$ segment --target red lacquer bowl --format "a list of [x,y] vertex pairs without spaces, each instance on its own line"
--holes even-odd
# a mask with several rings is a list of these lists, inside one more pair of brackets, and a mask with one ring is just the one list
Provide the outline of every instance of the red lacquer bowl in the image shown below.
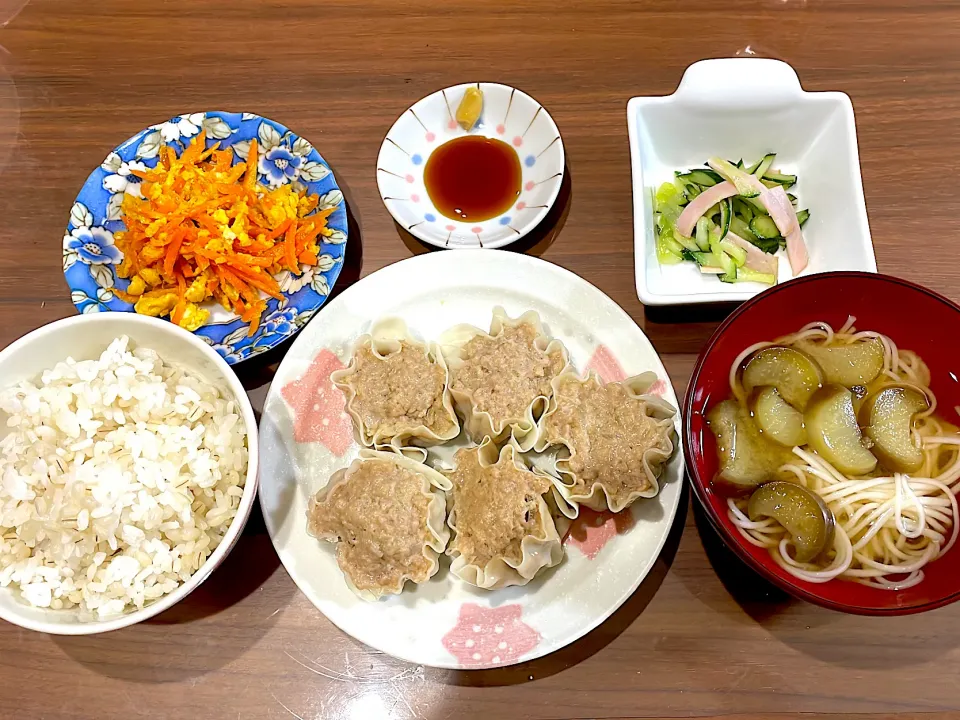
[[715,492],[710,482],[718,467],[715,440],[706,423],[705,414],[716,403],[730,396],[727,371],[738,354],[747,346],[794,332],[809,322],[822,320],[839,329],[849,315],[855,316],[857,329],[878,331],[891,337],[900,348],[915,350],[929,366],[940,414],[956,424],[954,408],[960,404],[960,307],[945,298],[918,285],[888,276],[854,272],[838,272],[799,278],[765,292],[742,305],[720,326],[699,356],[684,402],[685,461],[693,488],[710,521],[726,543],[757,572],[792,595],[835,610],[867,615],[893,615],[919,612],[943,606],[960,598],[960,543],[926,568],[923,582],[902,592],[876,589],[842,579],[819,584],[798,580],[778,566],[765,550],[748,544],[727,516],[725,497]]

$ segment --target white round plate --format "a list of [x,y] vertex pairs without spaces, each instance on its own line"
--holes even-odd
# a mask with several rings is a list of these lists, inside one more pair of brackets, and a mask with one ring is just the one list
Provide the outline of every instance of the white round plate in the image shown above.
[[261,417],[261,503],[268,530],[282,562],[300,589],[336,626],[369,646],[413,663],[444,668],[494,668],[543,656],[577,640],[604,621],[634,592],[653,565],[669,533],[681,492],[683,452],[680,442],[663,475],[658,497],[639,501],[619,516],[584,511],[566,539],[563,563],[524,586],[485,592],[451,577],[446,561],[431,581],[379,602],[362,601],[348,588],[337,565],[333,545],[310,537],[306,529],[307,501],[336,470],[349,464],[359,451],[340,391],[330,383],[329,375],[348,361],[354,340],[385,315],[402,317],[423,338],[435,338],[450,326],[465,322],[487,328],[494,306],[502,305],[513,318],[530,309],[538,311],[549,334],[563,340],[577,369],[594,368],[607,382],[649,370],[660,378],[651,390],[678,406],[671,383],[651,343],[628,315],[602,292],[569,271],[535,258],[503,251],[466,250],[461,253],[429,253],[398,262],[364,278],[330,302],[321,315],[303,329],[278,369]]
[[[554,204],[563,180],[565,156],[559,130],[547,110],[525,93],[509,86],[491,83],[466,83],[441,90],[420,100],[402,114],[391,128],[382,144],[377,163],[378,188],[385,205],[398,224],[424,242],[440,247],[459,248],[498,248],[516,241],[534,229]],[[423,172],[430,154],[440,145],[468,133],[498,139],[511,144],[518,153],[522,170],[521,195],[512,208],[500,216],[481,222],[464,222],[449,218],[437,211],[424,185]],[[477,125],[467,133],[456,123],[454,116],[466,88],[478,86],[483,94],[483,110]]]

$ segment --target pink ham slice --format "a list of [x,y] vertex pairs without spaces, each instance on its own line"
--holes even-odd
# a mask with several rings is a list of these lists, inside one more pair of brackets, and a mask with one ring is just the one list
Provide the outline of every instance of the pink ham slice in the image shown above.
[[809,259],[807,250],[796,213],[783,187],[779,185],[760,194],[760,200],[766,208],[774,222],[786,240],[787,254],[794,276],[798,275],[807,266]]
[[681,213],[676,224],[677,229],[684,237],[692,237],[697,221],[710,207],[727,198],[738,194],[734,185],[728,181],[724,181],[707,189],[688,204]]
[[733,233],[728,231],[725,239],[745,250],[747,257],[745,264],[746,268],[759,272],[773,275],[775,279],[778,275],[778,258],[774,255],[767,254],[746,240]]

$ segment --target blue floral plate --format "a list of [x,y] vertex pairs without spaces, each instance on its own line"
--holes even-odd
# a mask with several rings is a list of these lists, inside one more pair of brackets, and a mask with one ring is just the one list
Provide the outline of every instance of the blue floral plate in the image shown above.
[[272,187],[292,182],[319,196],[318,209],[337,208],[327,219],[328,230],[316,267],[303,266],[299,277],[286,270],[276,275],[284,300],[270,299],[259,329],[248,338],[249,325],[213,301],[205,305],[211,312],[210,322],[195,333],[215,348],[231,365],[266,351],[301,329],[326,301],[342,268],[348,234],[346,209],[343,196],[328,165],[310,143],[278,123],[251,113],[214,112],[182,115],[144,129],[116,148],[85,182],[73,206],[63,243],[63,267],[73,302],[81,313],[108,311],[133,312],[133,306],[117,297],[113,288],[124,290],[130,281],[116,277],[116,268],[122,259],[122,252],[114,245],[113,234],[124,228],[120,210],[124,193],[140,195],[140,181],[131,171],[156,167],[161,146],[173,147],[178,157],[200,131],[205,131],[207,147],[217,142],[235,152],[234,163],[246,159],[252,138],[256,137],[260,148],[258,165],[259,183]]

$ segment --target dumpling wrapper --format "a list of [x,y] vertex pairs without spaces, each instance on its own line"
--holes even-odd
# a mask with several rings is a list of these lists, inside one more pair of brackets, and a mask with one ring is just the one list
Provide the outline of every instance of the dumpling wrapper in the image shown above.
[[639,498],[654,497],[659,491],[659,476],[665,463],[673,454],[675,408],[657,396],[644,394],[657,379],[654,373],[646,373],[604,385],[593,371],[582,378],[570,369],[554,380],[554,390],[550,405],[540,420],[536,450],[542,452],[552,445],[564,448],[556,461],[556,487],[561,499],[560,508],[570,517],[576,517],[580,504],[596,511],[621,512]]
[[331,375],[332,382],[343,392],[346,400],[345,410],[352,420],[361,444],[372,448],[400,450],[409,444],[426,446],[444,443],[460,435],[460,427],[449,390],[449,371],[437,344],[419,342],[413,338],[402,320],[388,319],[377,323],[370,333],[357,338],[349,365]]
[[526,584],[542,570],[559,564],[563,557],[562,543],[544,495],[552,490],[553,483],[550,478],[530,471],[518,461],[514,446],[506,445],[498,452],[497,446],[487,438],[481,446],[461,449],[455,454],[453,470],[442,470],[452,485],[448,498],[449,512],[448,523],[454,534],[446,553],[453,558],[451,572],[469,584],[486,589]]
[[337,544],[337,562],[349,587],[363,599],[374,601],[385,595],[400,594],[407,580],[419,584],[431,578],[439,569],[439,555],[445,551],[451,533],[446,526],[446,493],[452,485],[445,477],[429,467],[397,453],[362,449],[358,458],[348,467],[335,472],[326,486],[310,499],[307,515],[309,533],[320,540]]
[[536,441],[537,418],[546,410],[552,391],[551,381],[567,367],[567,351],[561,342],[546,335],[536,311],[528,311],[516,319],[509,318],[503,308],[498,306],[494,310],[489,333],[470,325],[459,325],[449,329],[440,337],[439,342],[451,373],[450,390],[457,407],[464,419],[464,426],[470,438],[479,444],[486,436],[497,442],[510,435],[522,452],[532,449]]

